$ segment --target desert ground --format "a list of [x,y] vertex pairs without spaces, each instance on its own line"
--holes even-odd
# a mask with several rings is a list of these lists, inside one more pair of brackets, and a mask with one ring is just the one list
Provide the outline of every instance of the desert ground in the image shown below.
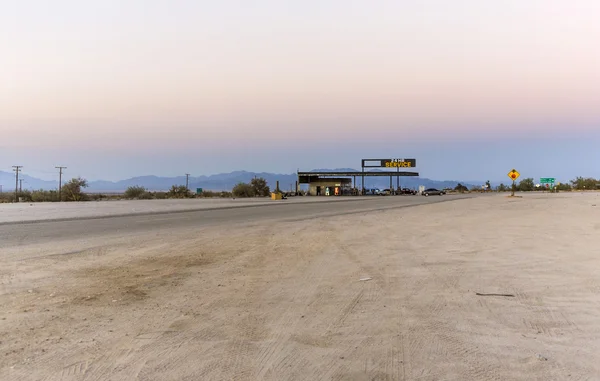
[[[169,229],[169,215],[164,227],[124,232],[125,225],[116,232],[75,236],[61,233],[56,240],[40,239],[34,224],[18,227],[3,224],[0,228],[27,232],[0,247],[0,380],[458,380],[600,380],[600,194],[594,193],[526,194],[521,199],[495,195],[404,207],[299,218],[242,219],[231,224],[181,224]],[[71,222],[86,227],[86,220]]]

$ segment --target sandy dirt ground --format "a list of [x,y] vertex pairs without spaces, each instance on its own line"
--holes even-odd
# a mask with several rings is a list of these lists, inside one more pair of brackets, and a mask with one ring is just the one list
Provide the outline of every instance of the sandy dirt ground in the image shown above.
[[585,380],[600,379],[600,197],[596,194],[546,194],[510,199],[499,195],[396,210],[279,224],[233,225],[226,229],[213,227],[132,236],[118,236],[3,249],[0,258],[0,380],[552,380]]

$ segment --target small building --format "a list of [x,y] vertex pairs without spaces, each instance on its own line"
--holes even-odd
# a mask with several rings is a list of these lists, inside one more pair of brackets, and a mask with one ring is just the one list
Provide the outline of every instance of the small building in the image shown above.
[[309,187],[308,191],[309,195],[314,196],[333,196],[350,195],[352,192],[352,179],[348,178],[316,178],[308,183]]

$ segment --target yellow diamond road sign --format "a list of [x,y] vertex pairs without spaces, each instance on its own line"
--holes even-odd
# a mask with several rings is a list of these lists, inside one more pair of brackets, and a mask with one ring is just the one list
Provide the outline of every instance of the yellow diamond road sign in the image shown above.
[[508,177],[512,180],[514,181],[515,180],[520,176],[520,173],[514,169],[513,169],[508,173]]

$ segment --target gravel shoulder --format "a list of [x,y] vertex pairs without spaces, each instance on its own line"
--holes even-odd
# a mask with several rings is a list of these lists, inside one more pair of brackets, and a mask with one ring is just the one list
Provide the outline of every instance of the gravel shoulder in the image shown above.
[[480,197],[385,211],[285,222],[236,225],[233,230],[217,226],[188,227],[175,231],[68,240],[52,244],[5,247],[0,262],[0,379],[13,380],[220,380],[224,379],[277,380],[591,380],[600,373],[597,355],[600,351],[600,255],[600,211],[598,194],[532,194],[522,198]]

